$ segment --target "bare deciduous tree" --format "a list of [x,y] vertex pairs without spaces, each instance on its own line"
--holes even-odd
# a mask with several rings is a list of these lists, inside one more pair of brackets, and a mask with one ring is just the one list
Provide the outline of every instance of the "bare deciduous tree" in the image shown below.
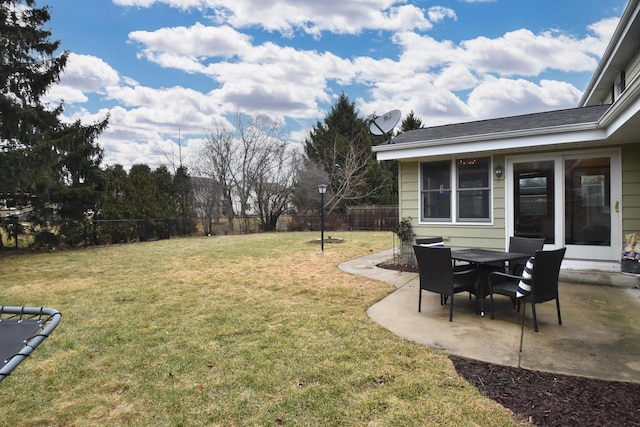
[[372,135],[367,121],[359,117],[354,103],[350,102],[347,96],[343,93],[322,122],[318,121],[305,140],[304,148],[308,167],[313,164],[322,171],[327,180],[328,189],[325,195],[325,206],[329,213],[344,212],[349,205],[359,203],[366,204],[386,202],[391,199],[388,185],[392,182],[391,171],[376,161],[371,149],[373,143],[382,141],[383,137]]
[[257,164],[250,179],[254,194],[255,207],[260,219],[260,223],[263,230],[276,230],[278,218],[285,213],[288,207],[296,181],[297,165],[301,158],[300,153],[287,144],[273,140],[260,151]]
[[222,201],[222,209],[231,228],[236,215],[246,218],[249,214],[258,214],[263,230],[274,230],[278,219],[286,210],[295,180],[295,163],[300,156],[292,154],[294,150],[281,140],[278,125],[261,118],[249,118],[236,111],[233,130],[221,123],[215,126],[204,145],[198,160],[199,166],[192,169],[200,176],[209,178],[217,183]]
[[219,222],[222,215],[222,188],[216,180],[194,170],[193,173],[200,177],[193,178],[193,191],[195,202],[195,209],[196,215],[202,225],[203,231],[206,235],[211,235],[215,233],[214,224]]
[[379,190],[381,186],[371,186],[366,174],[371,158],[370,150],[368,146],[350,141],[340,141],[341,136],[335,136],[332,148],[320,162],[320,167],[331,179],[331,184],[325,196],[325,206],[329,214],[349,202],[364,200],[368,198]]
[[233,229],[235,214],[233,202],[233,176],[232,172],[234,161],[238,156],[237,147],[234,138],[234,131],[221,123],[213,127],[192,168],[195,175],[203,179],[198,181],[198,188],[196,192],[196,197],[209,218],[218,219],[221,215],[226,217],[230,228]]
[[378,187],[370,187],[367,182],[365,173],[370,159],[370,149],[366,146],[361,144],[357,144],[351,141],[340,155],[342,159],[342,164],[334,169],[334,180],[338,185],[333,190],[333,194],[327,205],[329,208],[329,214],[336,206],[352,201],[363,200],[378,191]]

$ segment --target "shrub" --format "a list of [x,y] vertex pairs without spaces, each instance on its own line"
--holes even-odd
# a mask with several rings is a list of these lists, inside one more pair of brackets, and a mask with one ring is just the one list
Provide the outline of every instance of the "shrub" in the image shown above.
[[42,230],[35,235],[34,246],[39,248],[44,247],[49,248],[53,248],[61,245],[61,240],[60,236],[48,230]]
[[412,242],[415,235],[412,229],[411,217],[403,218],[400,222],[397,228],[396,233],[400,240],[404,243],[408,243]]

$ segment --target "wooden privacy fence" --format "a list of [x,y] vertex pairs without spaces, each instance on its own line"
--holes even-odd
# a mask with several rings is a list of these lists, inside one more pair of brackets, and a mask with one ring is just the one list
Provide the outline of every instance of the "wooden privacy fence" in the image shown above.
[[358,206],[349,208],[350,230],[356,230],[395,231],[399,224],[399,207],[396,205],[392,206]]

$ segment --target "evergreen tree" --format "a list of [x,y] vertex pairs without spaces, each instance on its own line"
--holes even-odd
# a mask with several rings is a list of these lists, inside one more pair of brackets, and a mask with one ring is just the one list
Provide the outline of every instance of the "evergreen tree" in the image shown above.
[[92,181],[100,176],[98,168],[102,158],[102,151],[93,141],[107,125],[107,119],[90,126],[83,126],[78,122],[68,125],[61,122],[62,104],[52,109],[42,103],[41,98],[58,79],[67,62],[68,51],[55,56],[61,42],[50,40],[51,33],[43,28],[50,18],[48,7],[37,8],[35,0],[0,0],[0,44],[2,51],[0,57],[0,195],[13,200],[18,207],[31,204],[42,218],[43,208],[50,202],[67,203],[62,211],[74,217],[81,217],[85,211],[95,205],[96,195],[91,193],[97,191],[100,183]]
[[416,116],[413,110],[410,112],[401,123],[401,132],[405,132],[409,130],[413,130],[422,128],[423,126],[422,120]]
[[181,165],[176,171],[176,173],[173,179],[174,190],[177,198],[177,209],[178,215],[182,218],[192,218],[194,215],[194,210],[195,200],[193,190],[192,178],[189,174],[187,167]]
[[174,179],[167,167],[163,165],[159,167],[150,174],[152,187],[151,195],[152,199],[152,205],[149,213],[149,217],[154,218],[176,218],[178,215],[178,207],[176,193],[174,189]]
[[150,167],[145,164],[136,164],[131,167],[128,176],[127,192],[125,199],[131,209],[131,219],[147,219],[156,217],[155,212],[155,184],[152,176]]
[[349,101],[347,95],[343,92],[322,123],[318,121],[306,139],[304,147],[307,158],[317,164],[321,164],[327,172],[331,172],[332,167],[339,166],[327,164],[335,159],[344,161],[344,154],[350,144],[371,145],[370,138],[368,138],[368,128],[364,120],[359,117],[354,103]]
[[[385,204],[394,205],[398,203],[398,185],[399,179],[398,177],[399,169],[397,160],[388,160],[386,161],[380,162],[380,167],[388,173],[391,181],[389,185],[385,190],[381,192],[385,197],[381,199],[380,204]],[[422,120],[416,116],[413,110],[412,110],[401,123],[401,130],[397,133],[403,133],[410,130],[419,129],[423,127]]]
[[[390,198],[390,185],[391,175],[387,167],[378,163],[371,149],[373,144],[383,142],[384,136],[375,136],[370,133],[367,121],[360,117],[354,103],[350,102],[346,94],[343,92],[322,123],[318,121],[305,141],[304,149],[307,160],[323,173],[327,181],[328,189],[325,195],[326,208],[330,212],[342,212],[350,204],[371,204],[386,203]],[[303,200],[302,196],[296,199]]]
[[173,184],[177,207],[177,215],[181,218],[180,229],[179,231],[183,234],[187,234],[195,232],[196,228],[196,224],[194,219],[195,215],[195,197],[192,179],[186,167],[181,166],[177,169],[173,180]]
[[59,215],[64,218],[73,219],[84,219],[88,211],[96,212],[99,208],[101,200],[104,196],[104,174],[100,167],[103,156],[103,151],[94,141],[106,126],[106,122],[85,126],[78,121],[70,125],[66,126],[54,143],[58,151],[58,161],[57,170],[61,171],[60,179],[56,181],[50,200],[61,204]]
[[133,218],[131,209],[132,207],[127,201],[127,196],[130,192],[127,172],[121,164],[107,167],[104,172],[104,195],[100,209],[99,208],[97,218],[102,219],[119,220]]

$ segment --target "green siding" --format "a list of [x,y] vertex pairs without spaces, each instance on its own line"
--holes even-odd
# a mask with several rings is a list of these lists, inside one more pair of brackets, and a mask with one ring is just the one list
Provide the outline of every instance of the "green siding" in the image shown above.
[[[483,225],[419,224],[419,161],[413,162],[401,162],[400,167],[400,218],[411,217],[414,230],[417,236],[442,236],[448,239],[447,245],[456,248],[473,246],[496,249],[503,249],[505,245],[505,226],[506,222],[505,197],[505,177],[493,180],[493,224]],[[640,232],[640,143],[622,145],[622,226],[623,234]],[[493,165],[505,165],[503,156],[494,156]]]
[[637,79],[640,74],[640,53],[638,53],[632,60],[627,67],[625,71],[625,78],[627,87],[631,85],[633,81]]
[[622,153],[622,220],[623,238],[625,234],[640,232],[640,144],[629,144],[623,146]]
[[419,219],[419,204],[418,202],[419,186],[418,174],[419,166],[418,162],[405,163],[403,162],[399,164],[400,182],[401,182],[400,195],[400,208],[399,210],[401,219],[404,218],[411,217],[415,225]]
[[[640,52],[635,55],[635,56],[626,66],[624,69],[625,75],[625,86],[628,87],[640,76]],[[606,96],[601,99],[601,104],[610,104],[614,101],[610,90]],[[611,86],[613,89],[613,82]]]
[[[400,218],[411,217],[414,231],[418,237],[437,236],[443,236],[447,241],[447,246],[456,248],[481,247],[492,249],[505,249],[505,234],[504,229],[505,225],[504,192],[504,176],[499,180],[494,179],[494,203],[493,207],[494,223],[485,225],[419,224],[419,161],[413,162],[400,162]],[[498,164],[504,165],[504,156],[494,158],[494,166]]]

